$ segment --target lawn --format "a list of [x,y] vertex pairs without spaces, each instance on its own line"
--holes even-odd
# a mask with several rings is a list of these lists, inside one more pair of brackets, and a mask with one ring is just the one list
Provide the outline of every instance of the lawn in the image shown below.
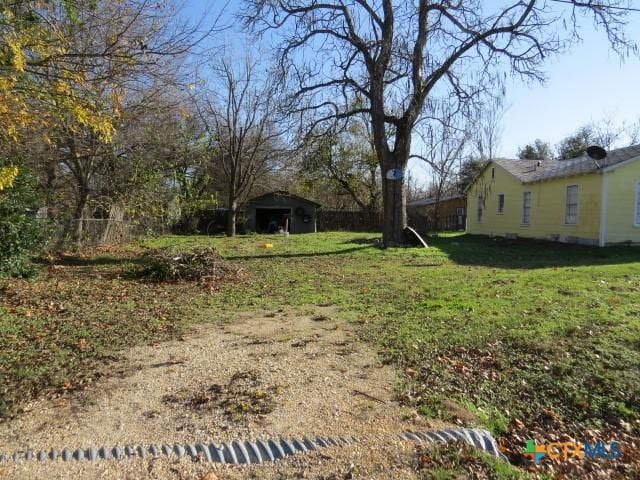
[[[445,235],[430,239],[432,249],[378,249],[375,234],[327,233],[297,237],[193,238],[168,237],[152,241],[152,246],[212,243],[227,258],[244,265],[252,281],[242,286],[228,285],[210,303],[222,317],[239,310],[276,308],[284,304],[303,308],[307,305],[337,305],[343,317],[361,326],[362,336],[377,345],[384,358],[398,365],[405,379],[398,392],[400,399],[427,415],[454,421],[484,425],[503,439],[513,462],[522,462],[521,450],[528,438],[551,442],[565,434],[580,439],[637,441],[640,428],[640,249],[627,247],[601,249],[534,242],[507,242],[461,235]],[[272,249],[260,248],[266,242],[274,244]]]
[[[527,438],[550,441],[565,434],[580,438],[617,439],[623,443],[640,438],[640,248],[628,247],[601,249],[531,242],[507,242],[461,235],[445,235],[429,239],[431,249],[379,249],[375,233],[323,233],[297,236],[193,237],[172,236],[149,239],[126,248],[92,254],[45,267],[39,278],[32,281],[0,281],[0,327],[4,333],[0,341],[0,414],[8,415],[21,405],[17,400],[82,386],[100,374],[102,365],[128,345],[152,342],[179,335],[193,322],[233,320],[238,311],[277,309],[284,305],[303,310],[314,305],[336,305],[339,316],[357,326],[363,338],[377,347],[383,359],[397,365],[402,379],[397,396],[409,406],[426,415],[460,423],[483,425],[502,438],[514,463],[523,460],[519,453]],[[195,246],[214,246],[230,262],[245,270],[244,279],[221,284],[214,293],[185,284],[155,285],[131,279],[126,273],[136,264],[139,248],[163,246],[185,249]]]

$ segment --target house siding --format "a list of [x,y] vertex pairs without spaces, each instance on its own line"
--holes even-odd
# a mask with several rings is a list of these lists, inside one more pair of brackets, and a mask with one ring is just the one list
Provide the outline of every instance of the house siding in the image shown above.
[[[521,182],[497,165],[491,164],[469,189],[467,197],[467,233],[503,236],[519,233],[520,229],[522,195],[525,190]],[[485,197],[482,222],[478,222],[478,196]],[[498,194],[504,194],[505,201],[503,214],[498,213]],[[492,169],[495,169],[495,178],[492,178]]]
[[[502,236],[518,236],[528,238],[538,238],[588,244],[597,244],[599,239],[600,213],[601,175],[595,174],[555,179],[536,183],[524,184],[493,161],[469,189],[467,199],[468,204],[467,233]],[[575,225],[565,225],[566,188],[570,185],[578,185],[578,219]],[[527,191],[531,192],[530,225],[522,225],[523,194]],[[478,196],[486,196],[482,223],[477,221]],[[498,194],[504,194],[504,213],[498,213]],[[495,177],[491,175],[495,168]]]
[[640,180],[640,161],[635,161],[616,168],[605,173],[607,177],[607,185],[606,192],[607,196],[606,207],[606,228],[604,238],[606,244],[627,243],[640,243],[640,227],[634,225],[636,210],[636,186]]

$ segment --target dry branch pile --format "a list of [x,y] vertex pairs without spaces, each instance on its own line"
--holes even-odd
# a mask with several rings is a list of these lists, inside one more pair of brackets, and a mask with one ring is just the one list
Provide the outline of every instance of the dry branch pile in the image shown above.
[[229,265],[213,247],[203,247],[190,250],[177,252],[171,249],[164,248],[158,249],[152,249],[145,253],[141,260],[142,267],[137,273],[140,278],[158,282],[194,281],[206,283],[216,282],[225,278],[238,276],[240,270]]

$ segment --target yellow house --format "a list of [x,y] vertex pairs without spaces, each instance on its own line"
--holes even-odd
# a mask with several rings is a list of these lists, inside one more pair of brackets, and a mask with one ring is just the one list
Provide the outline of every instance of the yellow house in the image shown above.
[[497,159],[490,161],[467,189],[467,233],[495,236],[537,238],[563,242],[602,246],[620,243],[640,243],[640,144],[609,151],[605,159],[595,160],[586,155],[568,160]]

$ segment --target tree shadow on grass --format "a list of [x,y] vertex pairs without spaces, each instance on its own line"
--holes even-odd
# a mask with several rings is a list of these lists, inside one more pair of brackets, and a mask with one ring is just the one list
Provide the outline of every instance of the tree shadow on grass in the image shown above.
[[340,244],[348,245],[351,244],[363,245],[382,246],[382,237],[358,237],[340,242]]
[[320,257],[342,255],[364,250],[368,249],[377,248],[372,245],[366,245],[357,247],[328,251],[309,252],[297,253],[268,254],[260,255],[248,255],[226,256],[224,260],[231,260],[229,261],[240,260],[265,259],[299,258]]
[[141,257],[137,256],[109,256],[103,255],[89,258],[77,255],[62,255],[51,260],[42,258],[38,258],[34,260],[34,263],[45,265],[49,265],[75,267],[92,267],[116,265],[122,265],[132,263],[141,263],[142,261]]
[[429,244],[443,251],[452,262],[462,265],[469,265],[511,269],[529,269],[540,268],[622,264],[640,262],[640,246],[614,246],[605,248],[566,244],[548,241],[524,239],[512,240],[465,234],[458,236],[434,236],[429,238]]

